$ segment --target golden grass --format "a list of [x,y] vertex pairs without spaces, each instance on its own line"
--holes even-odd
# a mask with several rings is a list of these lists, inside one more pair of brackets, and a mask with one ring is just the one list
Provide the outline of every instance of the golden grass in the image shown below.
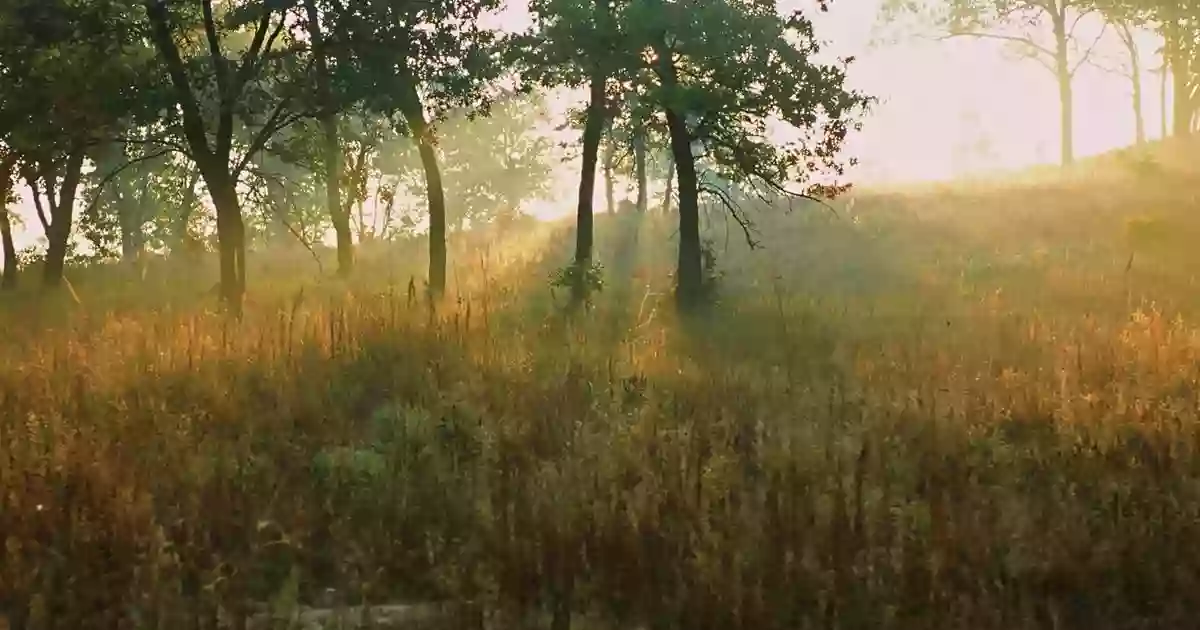
[[607,285],[591,311],[568,318],[556,308],[545,278],[569,257],[571,227],[557,224],[526,234],[458,243],[450,295],[433,316],[406,289],[422,268],[420,246],[366,253],[353,281],[321,280],[298,255],[260,254],[246,317],[236,324],[206,310],[208,274],[161,263],[143,280],[110,269],[75,273],[78,300],[25,296],[0,315],[6,341],[0,355],[0,614],[15,628],[230,628],[263,605],[282,612],[329,596],[348,604],[414,600],[468,601],[497,628],[574,619],[626,628],[1159,628],[1188,626],[1200,582],[1200,432],[1196,431],[1200,346],[1191,234],[1200,227],[1185,187],[1146,190],[1155,176],[1118,164],[1095,163],[1085,186],[1076,178],[863,195],[837,217],[808,210],[758,217],[767,249],[752,253],[714,217],[708,230],[725,272],[717,309],[683,322],[670,309],[671,227],[658,218],[606,217],[597,224]]

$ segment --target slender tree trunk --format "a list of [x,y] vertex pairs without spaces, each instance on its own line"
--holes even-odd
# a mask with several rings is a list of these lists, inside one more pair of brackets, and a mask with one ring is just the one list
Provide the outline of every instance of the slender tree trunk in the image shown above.
[[0,290],[10,290],[16,288],[18,279],[18,265],[12,231],[11,219],[8,208],[18,157],[17,153],[13,151],[7,151],[0,160],[0,246],[3,252],[3,272],[0,278]]
[[636,184],[637,188],[636,207],[639,214],[645,214],[648,208],[648,199],[646,157],[646,140],[644,130],[640,128],[640,121],[639,126],[635,132],[634,141],[634,153]]
[[1168,107],[1167,88],[1169,79],[1170,69],[1167,56],[1164,51],[1163,62],[1160,78],[1160,114],[1161,138],[1166,139],[1169,134],[1169,120]]
[[349,208],[342,203],[341,192],[342,172],[344,167],[338,128],[338,119],[334,106],[324,39],[315,0],[304,0],[307,22],[307,29],[313,43],[318,97],[321,109],[320,122],[322,134],[322,148],[327,205],[336,236],[339,266],[339,274],[345,276],[351,273],[354,261],[353,242],[349,219]]
[[1054,16],[1055,47],[1055,73],[1059,91],[1060,107],[1061,164],[1065,166],[1073,163],[1075,156],[1073,126],[1074,119],[1073,112],[1073,97],[1072,74],[1069,62],[1069,44],[1066,29],[1066,19],[1065,14],[1059,13]]
[[433,130],[426,120],[423,107],[415,83],[411,78],[407,78],[403,112],[412,134],[417,140],[419,153],[425,177],[430,222],[429,229],[429,266],[428,273],[429,289],[431,297],[439,297],[445,292],[447,262],[445,193],[436,153]]
[[65,259],[71,234],[75,201],[79,186],[84,155],[82,148],[76,148],[68,156],[56,200],[52,185],[47,181],[47,194],[50,204],[50,222],[47,237],[48,244],[43,277],[43,284],[47,287],[57,287],[62,282],[65,266]]
[[1170,39],[1167,44],[1170,48],[1172,76],[1173,84],[1172,88],[1173,96],[1173,135],[1180,137],[1190,136],[1192,116],[1190,86],[1191,64],[1186,54],[1179,50],[1178,44]]
[[[593,252],[593,201],[595,189],[595,178],[600,146],[606,124],[605,105],[605,90],[607,78],[602,69],[598,66],[592,70],[589,86],[589,101],[582,141],[582,165],[578,191],[575,263],[577,275],[572,288],[574,300],[578,303],[586,298],[585,272],[590,268]],[[594,8],[598,23],[607,28],[610,9],[609,0],[595,0]]]
[[669,215],[671,211],[671,204],[674,193],[674,185],[676,178],[675,160],[673,152],[668,159],[668,174],[666,182],[664,197],[662,205],[662,214]]
[[615,211],[615,179],[614,175],[615,147],[610,139],[605,148],[603,169],[604,175],[605,190],[606,212],[612,215]]
[[1130,77],[1132,89],[1132,102],[1135,121],[1135,145],[1143,145],[1146,141],[1146,133],[1142,102],[1143,92],[1141,72],[1142,72],[1140,54],[1136,38],[1128,23],[1120,22],[1116,25],[1120,39],[1125,46],[1129,55],[1130,63]]
[[172,241],[171,254],[177,253],[184,254],[193,252],[197,250],[198,243],[190,231],[190,223],[198,198],[196,188],[201,176],[198,168],[193,167],[193,170],[189,177],[187,186],[183,191],[182,202],[171,224],[171,233]]
[[3,274],[0,278],[0,290],[10,290],[16,288],[18,281],[18,264],[9,211],[6,204],[0,208],[0,244],[3,250]]

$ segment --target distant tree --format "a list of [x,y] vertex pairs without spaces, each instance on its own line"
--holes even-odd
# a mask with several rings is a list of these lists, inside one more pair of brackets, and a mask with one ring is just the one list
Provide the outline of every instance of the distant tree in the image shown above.
[[611,118],[609,92],[619,71],[632,66],[624,57],[629,54],[614,16],[613,0],[533,0],[529,5],[535,23],[522,38],[524,80],[532,84],[549,88],[586,86],[588,91],[587,105],[579,120],[582,127],[581,167],[576,210],[576,238],[571,287],[574,303],[582,303],[589,289],[586,279],[592,266],[594,235],[593,203],[597,167],[600,161],[600,149],[605,131]]
[[158,110],[153,79],[136,15],[136,4],[129,0],[99,0],[83,3],[70,0],[12,0],[0,7],[0,85],[5,94],[20,96],[0,102],[0,132],[7,147],[19,155],[19,173],[27,185],[47,240],[43,282],[48,286],[57,286],[62,280],[87,155],[97,143],[108,142],[136,116]]
[[1119,54],[1106,54],[1107,51],[1098,51],[1092,58],[1093,65],[1103,71],[1120,77],[1129,82],[1132,108],[1135,130],[1135,144],[1140,145],[1146,143],[1146,134],[1143,110],[1143,91],[1142,75],[1143,71],[1142,52],[1138,44],[1137,35],[1138,26],[1128,19],[1112,17],[1108,18],[1122,50]]
[[14,183],[19,155],[14,151],[5,148],[0,150],[0,244],[2,248],[3,256],[0,262],[3,266],[3,271],[0,277],[0,290],[10,290],[16,288],[18,280],[18,261],[13,236],[12,218],[9,209],[9,205],[15,202]]
[[[178,122],[189,153],[205,183],[215,209],[220,255],[220,289],[223,302],[234,312],[240,314],[245,287],[246,230],[237,188],[240,178],[254,155],[261,151],[274,134],[312,113],[306,61],[301,58],[289,28],[296,18],[289,3],[200,1],[198,16],[193,7],[170,7],[165,0],[145,0],[145,10],[153,41],[172,86],[180,118]],[[253,129],[248,143],[235,152],[235,137],[238,123]],[[186,35],[203,32],[203,53],[194,50]],[[249,35],[249,42],[239,39],[238,35]]]
[[480,17],[500,8],[499,0],[436,0],[426,3],[397,3],[390,0],[363,0],[356,2],[331,2],[335,27],[326,34],[331,46],[339,56],[335,78],[338,88],[354,100],[361,99],[366,109],[392,121],[403,119],[405,130],[415,139],[424,173],[428,204],[430,254],[428,278],[430,295],[440,296],[446,285],[446,202],[442,171],[437,154],[437,123],[449,112],[463,107],[485,112],[489,95],[486,89],[502,70],[498,57],[500,43],[496,33],[481,25]]
[[1088,16],[1096,14],[1095,2],[1088,0],[884,0],[884,17],[889,20],[902,13],[918,14],[926,24],[933,26],[941,38],[967,37],[993,40],[1013,44],[1018,52],[1037,62],[1052,73],[1057,85],[1060,108],[1060,157],[1062,165],[1073,163],[1075,156],[1073,126],[1074,120],[1073,80],[1080,68],[1088,61],[1107,29],[1107,22],[1093,36],[1083,37],[1076,31]]

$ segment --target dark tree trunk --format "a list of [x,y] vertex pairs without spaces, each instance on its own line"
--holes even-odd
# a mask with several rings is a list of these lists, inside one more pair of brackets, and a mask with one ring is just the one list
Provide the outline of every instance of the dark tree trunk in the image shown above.
[[1054,16],[1053,24],[1055,36],[1055,73],[1060,102],[1060,130],[1061,164],[1065,166],[1073,163],[1075,156],[1073,126],[1073,101],[1072,74],[1069,62],[1069,45],[1065,13],[1059,13]]
[[671,211],[671,204],[674,193],[674,185],[676,177],[675,172],[675,161],[673,152],[668,159],[668,173],[662,207],[662,213],[667,216]]
[[412,134],[417,140],[419,153],[425,177],[430,222],[429,229],[429,261],[428,278],[430,295],[435,298],[444,294],[446,283],[447,259],[445,194],[435,148],[435,140],[432,129],[425,117],[424,110],[414,82],[408,78],[403,112]]
[[678,252],[676,298],[678,307],[682,310],[689,310],[699,305],[703,300],[704,294],[700,240],[699,234],[698,179],[691,147],[691,137],[684,118],[671,108],[667,108],[666,115],[678,183],[679,207],[679,247]]
[[15,289],[18,282],[18,264],[8,207],[0,207],[0,244],[3,250],[3,274],[0,278],[0,289],[7,290]]
[[47,287],[57,287],[62,282],[65,266],[65,259],[71,234],[75,199],[80,181],[84,154],[82,148],[76,148],[68,156],[57,196],[53,193],[53,184],[47,180],[47,194],[50,210],[49,228],[47,232],[48,244],[42,283]]
[[190,254],[198,249],[198,243],[190,231],[190,221],[195,208],[198,197],[196,190],[196,186],[200,178],[200,171],[196,168],[189,177],[188,184],[183,193],[181,205],[178,209],[178,213],[174,218],[171,229],[172,245],[172,253]]
[[648,205],[647,175],[646,162],[646,144],[645,131],[639,127],[634,136],[634,153],[636,184],[637,188],[636,207],[638,212],[643,214],[647,211]]
[[18,265],[8,204],[12,190],[13,175],[16,168],[18,158],[16,152],[8,152],[0,162],[0,244],[3,254],[2,262],[3,266],[3,271],[0,277],[0,290],[8,290],[15,289],[18,281]]
[[221,299],[236,316],[241,314],[246,281],[245,262],[245,228],[234,182],[231,178],[218,171],[212,173],[212,179],[206,176],[216,214],[218,239]]
[[[574,301],[581,302],[586,296],[585,272],[590,268],[593,252],[593,202],[595,190],[595,179],[600,147],[605,127],[605,97],[606,77],[602,69],[594,68],[589,83],[589,101],[582,141],[582,165],[578,191],[575,263],[577,274],[572,288]],[[608,0],[596,0],[594,8],[598,17],[606,24],[609,10]]]
[[344,276],[349,275],[352,270],[354,261],[353,242],[349,219],[349,208],[342,203],[341,188],[343,166],[337,117],[334,105],[324,41],[315,0],[304,0],[304,6],[308,23],[307,28],[314,46],[318,97],[322,111],[320,118],[322,134],[322,151],[324,162],[324,175],[328,210],[335,231],[338,251],[339,273]]

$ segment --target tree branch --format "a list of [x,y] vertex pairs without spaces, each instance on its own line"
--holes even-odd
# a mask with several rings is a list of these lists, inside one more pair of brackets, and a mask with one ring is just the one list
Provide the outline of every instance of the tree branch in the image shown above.
[[1024,45],[1037,52],[1053,58],[1055,53],[1049,49],[1035,42],[1030,38],[995,33],[991,33],[976,31],[965,31],[952,33],[936,38],[936,41],[943,41],[955,38],[966,37],[971,37],[981,39],[990,39],[1015,43]]
[[122,173],[134,165],[164,156],[174,152],[170,149],[165,149],[158,152],[145,155],[129,160],[124,164],[108,173],[96,184],[92,200],[84,211],[84,214],[88,214],[94,211],[100,200],[101,195],[105,186]]
[[1100,32],[1087,49],[1072,69],[1069,70],[1069,75],[1072,79],[1077,72],[1088,60],[1097,47],[1099,43],[1107,32],[1108,25],[1106,22],[1102,27]]

